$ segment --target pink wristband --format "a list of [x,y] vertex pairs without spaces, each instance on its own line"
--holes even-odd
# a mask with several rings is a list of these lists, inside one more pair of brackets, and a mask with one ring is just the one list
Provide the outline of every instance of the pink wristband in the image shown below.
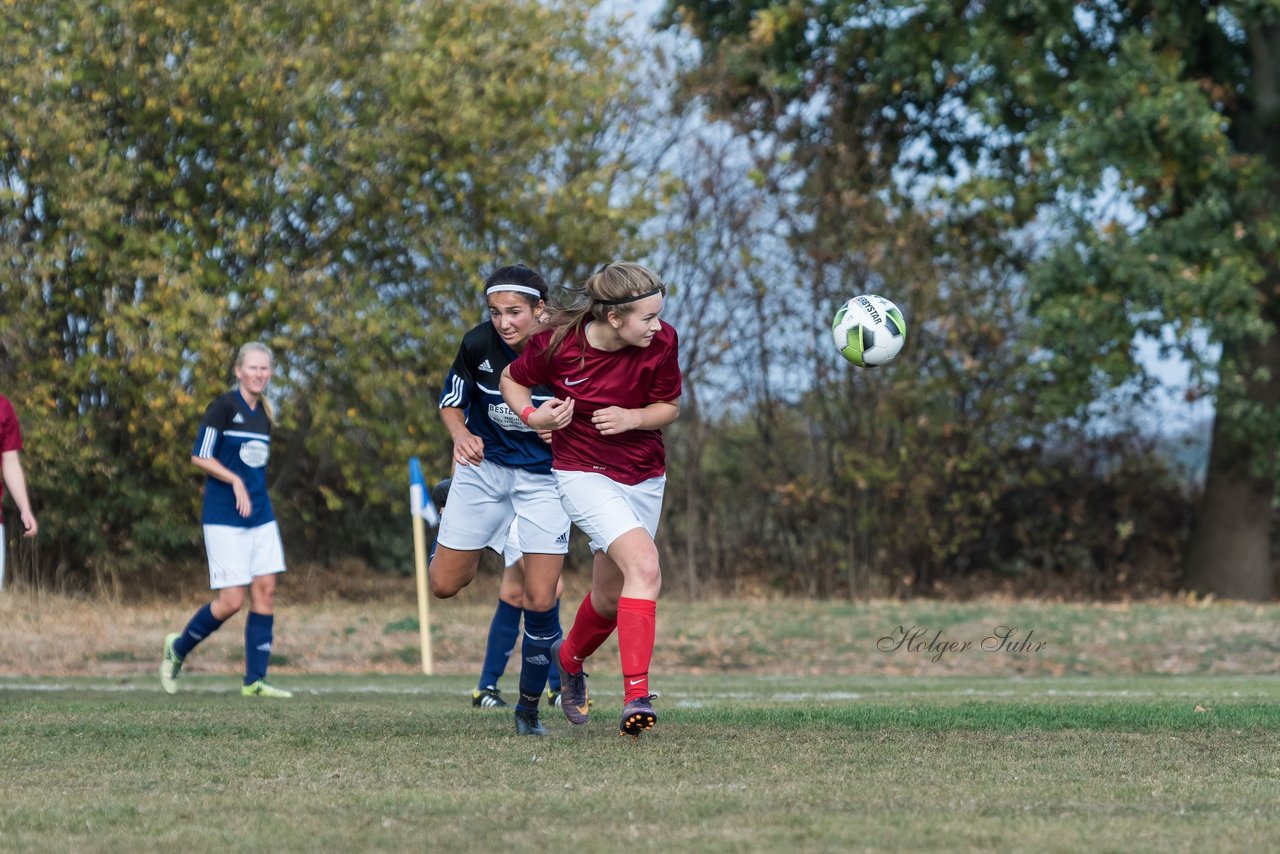
[[529,405],[524,408],[520,414],[520,420],[528,426],[529,424],[529,418],[530,414],[537,411],[537,406]]

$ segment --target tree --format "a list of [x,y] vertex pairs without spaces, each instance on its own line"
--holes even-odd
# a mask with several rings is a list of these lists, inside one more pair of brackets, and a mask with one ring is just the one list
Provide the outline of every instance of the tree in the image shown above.
[[1080,415],[1107,390],[1144,375],[1134,356],[1136,340],[1170,335],[1217,401],[1209,474],[1184,577],[1188,586],[1226,596],[1264,600],[1274,595],[1271,535],[1280,460],[1273,452],[1280,434],[1280,204],[1280,3],[1118,2],[985,3],[925,1],[920,3],[768,2],[670,4],[670,19],[693,31],[704,47],[703,75],[715,81],[718,107],[743,127],[783,135],[804,152],[844,147],[867,152],[893,167],[884,188],[908,186],[987,226],[969,232],[968,250],[1002,257],[1019,243],[1028,260],[1024,273],[1041,346],[1034,363],[1047,383],[1038,405],[1064,417]]
[[0,360],[4,388],[23,409],[48,561],[114,585],[125,570],[183,554],[196,536],[197,479],[187,461],[202,406],[229,383],[234,348],[245,340],[262,339],[277,352],[277,379],[272,387],[283,429],[275,450],[273,490],[296,556],[376,551],[404,494],[405,457],[445,452],[433,402],[459,333],[482,317],[478,282],[492,265],[520,259],[566,276],[634,247],[638,226],[653,208],[648,189],[625,182],[632,162],[605,142],[620,131],[631,91],[615,71],[627,51],[589,25],[589,6],[581,2],[428,4],[315,0],[209,5],[188,0],[84,2],[8,3],[0,27]]

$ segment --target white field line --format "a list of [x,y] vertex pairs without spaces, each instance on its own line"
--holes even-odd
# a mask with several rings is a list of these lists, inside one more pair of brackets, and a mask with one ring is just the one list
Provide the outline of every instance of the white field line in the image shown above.
[[[1090,689],[997,690],[965,688],[952,690],[900,691],[880,691],[750,692],[746,691],[708,692],[664,691],[661,696],[679,707],[698,708],[717,702],[732,701],[748,701],[783,703],[824,702],[851,702],[861,700],[920,700],[963,697],[1017,699],[1053,698],[1134,699],[1195,699],[1201,701],[1218,697],[1267,699],[1273,695],[1263,691],[1218,693],[1213,691],[1166,691],[1119,689],[1110,690]],[[296,695],[374,694],[416,696],[444,695],[461,696],[468,692],[459,689],[427,686],[363,684],[309,687],[290,684],[289,688]],[[106,693],[161,692],[159,687],[137,683],[76,684],[52,682],[0,682],[0,692],[58,692],[81,691]],[[237,694],[236,688],[186,683],[181,693],[216,694]],[[615,692],[607,691],[594,692],[608,697]]]

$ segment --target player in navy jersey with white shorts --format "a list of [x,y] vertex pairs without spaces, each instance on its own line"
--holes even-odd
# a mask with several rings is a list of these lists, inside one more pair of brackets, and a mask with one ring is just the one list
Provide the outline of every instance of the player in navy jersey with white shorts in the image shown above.
[[[586,724],[589,710],[583,663],[617,629],[624,684],[624,707],[619,727],[621,734],[637,736],[657,723],[648,680],[656,626],[656,603],[661,587],[661,570],[655,541],[665,485],[665,453],[661,430],[676,420],[682,384],[676,330],[659,319],[666,288],[653,271],[636,263],[614,261],[586,280],[575,299],[550,311],[551,330],[537,334],[503,375],[501,387],[509,406],[536,430],[552,430],[553,471],[564,507],[574,523],[590,536],[594,556],[592,588],[580,607],[568,635],[553,650],[561,675],[561,709],[572,725]],[[535,406],[530,389],[549,385],[561,407]]]
[[[518,523],[513,520],[502,553],[504,566],[499,587],[497,604],[486,640],[486,650],[478,683],[472,694],[472,706],[483,709],[504,709],[509,705],[502,697],[498,685],[519,638],[524,594],[524,563],[519,544]],[[550,705],[559,706],[560,683],[558,669],[551,666],[548,671],[548,685],[545,697]],[[452,479],[446,478],[432,488],[432,502],[442,511],[447,505]],[[557,588],[557,599],[554,607],[557,632],[559,629],[559,598],[562,588],[562,582]]]
[[206,473],[202,519],[212,589],[218,592],[215,599],[198,610],[182,632],[165,637],[160,674],[162,688],[175,694],[181,665],[192,649],[243,607],[247,592],[250,608],[245,628],[246,666],[242,695],[287,699],[292,693],[268,684],[265,679],[273,638],[273,622],[276,575],[285,571],[282,542],[267,490],[266,471],[271,445],[271,418],[263,392],[272,374],[272,358],[267,346],[251,342],[240,349],[234,367],[239,387],[217,398],[205,411],[192,454],[192,463]]
[[[450,598],[473,580],[482,548],[502,552],[513,520],[518,520],[519,547],[524,556],[523,639],[519,696],[514,715],[519,735],[546,735],[538,716],[538,703],[547,682],[551,647],[560,637],[555,593],[568,546],[569,524],[551,473],[551,452],[548,443],[506,406],[497,384],[504,368],[515,359],[538,324],[548,288],[542,276],[522,264],[497,269],[484,283],[490,319],[466,333],[447,377],[439,403],[441,417],[453,440],[455,470],[429,570],[431,589],[438,598]],[[547,423],[557,422],[565,405],[541,389],[532,390],[546,412]]]

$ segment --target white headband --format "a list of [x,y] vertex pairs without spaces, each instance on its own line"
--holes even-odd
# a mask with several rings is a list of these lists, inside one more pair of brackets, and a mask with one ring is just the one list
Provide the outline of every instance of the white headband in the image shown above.
[[486,296],[498,292],[515,292],[530,295],[540,299],[544,298],[542,293],[535,288],[524,285],[512,283],[500,283],[487,288]]

